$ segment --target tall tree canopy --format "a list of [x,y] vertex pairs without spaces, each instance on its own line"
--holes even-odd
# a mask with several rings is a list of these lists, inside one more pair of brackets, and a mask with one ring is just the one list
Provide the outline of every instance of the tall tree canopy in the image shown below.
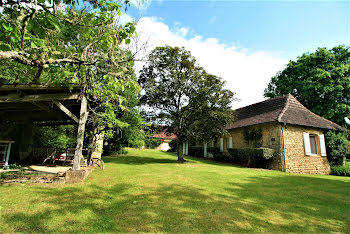
[[233,99],[233,94],[231,91],[224,89],[225,82],[218,77],[209,74],[201,67],[197,64],[195,59],[190,53],[183,48],[166,46],[155,48],[149,56],[148,63],[140,72],[139,82],[144,92],[141,98],[141,103],[147,107],[148,113],[152,113],[155,120],[160,121],[169,126],[168,131],[176,134],[179,145],[179,155],[178,160],[183,162],[182,147],[182,143],[192,138],[205,142],[223,133],[224,128],[231,119],[232,110],[230,106]]
[[323,117],[333,121],[344,126],[344,116],[350,116],[350,48],[346,46],[339,46],[328,50],[325,48],[319,48],[313,53],[306,53],[301,56],[295,61],[290,61],[285,69],[272,78],[264,93],[265,97],[274,97],[290,93],[298,99],[302,104],[315,113]]
[[131,106],[124,94],[127,88],[133,92],[139,92],[139,87],[134,74],[133,64],[134,55],[123,46],[130,43],[135,31],[135,24],[131,22],[121,25],[119,21],[122,11],[128,7],[129,0],[114,1],[98,0],[5,0],[0,2],[0,83],[34,83],[47,85],[66,86],[78,85],[90,101],[98,103],[97,108],[89,113],[95,113],[92,118],[101,121],[101,125],[115,125],[126,126],[123,122],[117,119],[116,108],[125,111]]

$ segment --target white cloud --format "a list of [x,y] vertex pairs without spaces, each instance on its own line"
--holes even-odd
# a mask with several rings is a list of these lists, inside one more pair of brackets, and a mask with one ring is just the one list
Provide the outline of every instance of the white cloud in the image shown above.
[[[204,38],[198,35],[186,40],[185,37],[191,29],[187,27],[175,27],[175,29],[171,29],[165,24],[161,22],[156,18],[152,18],[144,17],[139,20],[137,27],[137,31],[142,41],[148,40],[148,47],[145,53],[149,53],[154,47],[165,45],[184,47],[191,52],[201,66],[203,66],[207,72],[221,77],[227,81],[226,88],[236,93],[236,97],[242,101],[232,103],[233,107],[237,108],[258,102],[264,100],[263,96],[263,92],[273,75],[284,68],[284,66],[288,61],[281,58],[274,52],[268,52],[262,51],[250,53],[248,49],[225,45],[216,38]],[[140,70],[144,63],[136,63],[136,71]]]

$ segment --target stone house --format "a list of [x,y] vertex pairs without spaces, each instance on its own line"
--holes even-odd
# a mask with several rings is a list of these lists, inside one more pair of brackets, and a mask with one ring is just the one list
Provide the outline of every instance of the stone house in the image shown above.
[[[204,144],[204,157],[210,157],[207,151],[207,146],[216,146],[220,148],[220,151],[226,153],[228,148],[242,148],[261,147],[274,149],[274,155],[270,161],[269,166],[270,169],[286,171],[286,172],[312,174],[330,174],[330,168],[326,152],[324,131],[333,129],[342,130],[342,127],[328,120],[317,115],[306,108],[294,97],[290,94],[267,100],[238,109],[234,113],[235,119],[232,124],[226,127],[228,134],[208,144]],[[254,139],[254,134],[261,137],[258,139]],[[248,139],[249,134],[253,136]]]

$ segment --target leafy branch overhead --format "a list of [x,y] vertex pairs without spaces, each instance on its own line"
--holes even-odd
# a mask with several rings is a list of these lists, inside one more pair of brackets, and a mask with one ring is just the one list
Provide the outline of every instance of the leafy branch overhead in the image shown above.
[[[136,81],[133,66],[135,54],[125,48],[135,34],[135,23],[131,22],[121,25],[119,21],[121,14],[129,5],[129,1],[81,0],[5,0],[1,2],[0,27],[0,66],[2,71],[0,75],[0,83],[32,83],[70,87],[74,85],[80,86],[91,102],[104,103],[99,108],[105,110],[104,114],[111,113],[117,108],[125,112],[129,105],[125,92],[127,88],[138,94],[139,87]],[[113,121],[107,122],[125,126],[113,117]]]

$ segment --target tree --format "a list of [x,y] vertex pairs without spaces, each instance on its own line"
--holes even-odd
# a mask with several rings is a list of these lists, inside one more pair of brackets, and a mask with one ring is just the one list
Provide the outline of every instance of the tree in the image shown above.
[[329,131],[324,135],[326,135],[327,145],[327,158],[328,158],[331,165],[344,165],[346,158],[350,158],[350,146],[348,138],[347,140],[348,134],[345,132],[341,132]]
[[141,104],[146,106],[149,114],[153,113],[154,121],[169,126],[167,130],[177,135],[178,147],[178,160],[183,162],[182,147],[182,143],[192,138],[205,142],[224,133],[224,128],[231,119],[232,112],[230,106],[233,96],[232,92],[223,88],[225,83],[223,80],[213,75],[208,74],[202,67],[198,66],[195,59],[190,53],[183,48],[166,46],[155,48],[149,56],[147,65],[140,72],[139,81],[144,92],[141,98]]
[[344,46],[339,46],[332,49],[320,48],[313,53],[306,53],[299,57],[294,61],[290,61],[285,69],[277,74],[273,77],[265,90],[264,97],[275,97],[290,93],[294,96],[306,107],[315,113],[325,118],[342,125],[344,124],[343,120],[345,116],[350,116],[350,47]]
[[[117,119],[116,109],[127,111],[127,99],[122,95],[125,89],[140,90],[136,80],[131,78],[134,76],[133,63],[134,55],[123,46],[130,43],[135,31],[135,23],[131,22],[121,25],[119,21],[123,8],[127,8],[130,0],[117,1],[95,0],[5,0],[0,2],[0,64],[1,70],[0,83],[32,83],[70,87],[74,85],[80,87],[84,97],[86,96],[94,108],[89,108],[90,118],[97,122],[103,132],[105,125],[110,129],[111,125],[125,127],[126,123]],[[79,131],[79,135],[84,135],[84,131]]]

